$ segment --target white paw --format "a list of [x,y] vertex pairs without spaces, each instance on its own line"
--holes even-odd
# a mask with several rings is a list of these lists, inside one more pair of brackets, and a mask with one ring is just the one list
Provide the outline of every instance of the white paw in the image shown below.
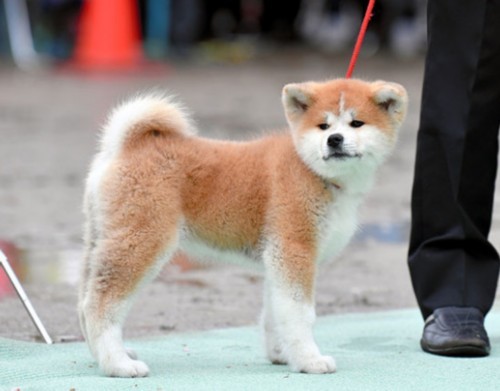
[[117,361],[110,363],[106,363],[101,366],[102,370],[107,376],[114,377],[144,377],[148,375],[149,369],[145,363],[141,361],[131,359],[127,356],[128,358]]
[[316,374],[334,373],[336,371],[336,367],[335,360],[330,356],[317,356],[306,359],[308,360],[300,360],[290,365],[292,369],[297,372]]

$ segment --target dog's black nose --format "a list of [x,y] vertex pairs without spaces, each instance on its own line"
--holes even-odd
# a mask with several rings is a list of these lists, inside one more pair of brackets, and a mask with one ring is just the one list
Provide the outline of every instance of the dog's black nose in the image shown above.
[[344,139],[344,138],[341,134],[335,133],[328,137],[327,142],[328,146],[332,147],[333,148],[338,148],[342,146]]

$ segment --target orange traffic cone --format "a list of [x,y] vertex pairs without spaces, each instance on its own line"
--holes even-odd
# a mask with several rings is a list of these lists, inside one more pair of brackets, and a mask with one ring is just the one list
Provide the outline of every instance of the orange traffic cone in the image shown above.
[[136,0],[85,0],[83,6],[81,14],[73,61],[74,66],[89,70],[116,70],[134,68],[143,60],[141,47],[138,9]]

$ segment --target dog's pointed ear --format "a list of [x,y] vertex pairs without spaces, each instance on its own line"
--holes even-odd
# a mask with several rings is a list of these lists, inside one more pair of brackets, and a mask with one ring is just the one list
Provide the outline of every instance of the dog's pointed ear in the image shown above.
[[313,102],[313,94],[312,87],[311,83],[302,83],[298,84],[288,84],[284,86],[282,93],[282,101],[287,117],[290,119],[288,120],[296,118],[304,113],[309,109]]
[[388,113],[395,122],[401,124],[405,118],[408,104],[408,96],[404,87],[396,83],[381,81],[377,81],[372,84],[373,100],[380,108]]

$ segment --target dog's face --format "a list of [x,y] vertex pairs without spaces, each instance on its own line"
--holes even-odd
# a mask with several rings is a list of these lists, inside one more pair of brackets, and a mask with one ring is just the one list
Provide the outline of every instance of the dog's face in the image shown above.
[[371,83],[355,80],[339,79],[323,83],[310,82],[286,85],[283,90],[282,100],[297,152],[309,167],[319,175],[328,179],[356,164],[358,166],[378,166],[393,148],[397,137],[397,132],[405,117],[407,106],[407,94],[404,88],[398,84],[379,81]]

